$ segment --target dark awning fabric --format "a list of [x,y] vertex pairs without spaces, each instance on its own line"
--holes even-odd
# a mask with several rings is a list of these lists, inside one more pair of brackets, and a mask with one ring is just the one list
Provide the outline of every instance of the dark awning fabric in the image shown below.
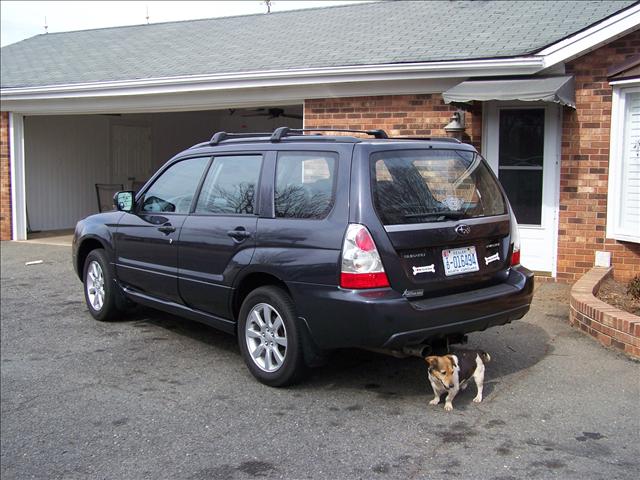
[[555,102],[575,108],[575,93],[574,78],[570,76],[561,76],[559,77],[546,77],[527,79],[474,81],[465,81],[444,92],[443,96],[445,103],[468,103],[472,101],[487,101],[494,100],[507,101],[511,100]]

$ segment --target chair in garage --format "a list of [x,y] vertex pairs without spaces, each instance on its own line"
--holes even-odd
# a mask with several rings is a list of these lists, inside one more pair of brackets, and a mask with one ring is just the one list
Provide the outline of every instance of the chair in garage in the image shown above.
[[123,184],[107,184],[95,183],[98,205],[98,211],[101,212],[107,211],[114,210],[113,198],[116,192],[124,190]]

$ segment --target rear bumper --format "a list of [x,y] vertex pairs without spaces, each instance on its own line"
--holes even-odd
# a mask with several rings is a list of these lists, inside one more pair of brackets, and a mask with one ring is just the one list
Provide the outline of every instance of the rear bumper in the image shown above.
[[427,343],[446,336],[484,330],[489,327],[505,324],[523,317],[529,309],[533,294],[533,273],[525,268],[520,266],[510,269],[503,283],[486,288],[427,299],[411,301],[392,289],[366,290],[345,290],[335,287],[301,284],[292,282],[289,286],[301,316],[306,322],[313,339],[318,346],[325,349],[347,347],[374,347],[396,349],[412,344]]

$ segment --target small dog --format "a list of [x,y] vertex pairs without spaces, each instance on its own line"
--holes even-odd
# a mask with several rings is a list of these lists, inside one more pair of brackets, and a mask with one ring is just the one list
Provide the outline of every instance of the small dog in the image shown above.
[[473,376],[477,389],[477,395],[472,401],[479,404],[482,400],[485,366],[490,360],[489,354],[483,351],[475,350],[460,350],[455,353],[442,356],[428,356],[424,359],[428,365],[428,377],[434,392],[434,398],[428,404],[437,406],[443,393],[447,393],[444,409],[448,411],[453,410],[452,401],[461,389],[463,390],[467,387],[467,383]]

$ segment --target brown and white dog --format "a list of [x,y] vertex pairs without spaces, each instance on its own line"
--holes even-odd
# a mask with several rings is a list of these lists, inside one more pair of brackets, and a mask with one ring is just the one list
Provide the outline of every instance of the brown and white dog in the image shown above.
[[472,402],[478,403],[482,401],[483,386],[485,369],[485,363],[490,362],[490,356],[486,352],[478,350],[460,350],[455,353],[442,356],[429,356],[424,359],[428,365],[428,377],[434,392],[434,398],[428,404],[437,405],[440,401],[440,397],[447,392],[444,409],[448,411],[453,410],[452,401],[460,390],[467,388],[467,383],[472,377],[477,387],[477,394]]

